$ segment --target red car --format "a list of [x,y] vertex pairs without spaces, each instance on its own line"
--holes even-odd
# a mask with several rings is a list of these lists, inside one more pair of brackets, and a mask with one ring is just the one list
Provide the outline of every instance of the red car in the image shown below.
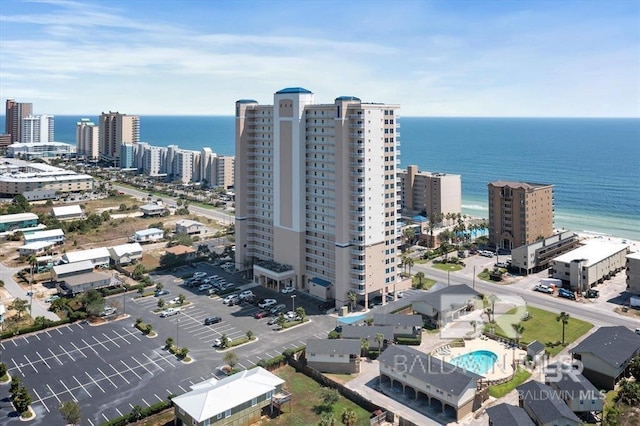
[[260,311],[254,314],[254,318],[259,319],[264,318],[270,315],[269,314],[269,313],[270,312],[262,310],[264,311]]

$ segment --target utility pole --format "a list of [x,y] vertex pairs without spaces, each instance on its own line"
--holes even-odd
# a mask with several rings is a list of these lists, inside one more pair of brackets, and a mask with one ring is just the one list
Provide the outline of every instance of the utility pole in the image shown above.
[[475,287],[476,271],[476,265],[474,265],[473,270],[473,279],[472,283],[473,287],[472,287],[475,291]]

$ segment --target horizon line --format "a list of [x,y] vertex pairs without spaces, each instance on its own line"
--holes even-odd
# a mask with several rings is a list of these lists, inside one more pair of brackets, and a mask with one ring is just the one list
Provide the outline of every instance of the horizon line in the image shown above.
[[[463,116],[441,115],[404,115],[400,114],[400,119],[405,118],[436,118],[469,119],[473,118],[490,119],[640,119],[640,116],[620,116],[602,117],[580,116]],[[133,114],[125,113],[121,113],[126,115],[135,116],[160,117],[209,117],[234,118],[236,115],[204,114],[151,114],[137,113]],[[99,117],[102,113],[96,114],[76,114],[72,113],[56,114],[42,113],[44,114],[34,114],[34,116],[42,115],[63,116],[76,116],[80,118],[91,116]],[[0,114],[0,117],[6,117],[6,114]]]

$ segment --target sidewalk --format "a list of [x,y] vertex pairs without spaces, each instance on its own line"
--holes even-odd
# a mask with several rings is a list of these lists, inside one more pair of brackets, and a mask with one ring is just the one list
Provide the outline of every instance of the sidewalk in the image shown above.
[[[0,301],[2,303],[8,306],[14,298],[20,298],[31,302],[31,297],[27,295],[27,291],[14,281],[13,275],[23,268],[9,268],[0,262],[0,280],[4,281],[5,285],[5,290],[11,295],[12,299]],[[34,318],[41,316],[53,321],[58,321],[60,318],[52,312],[48,311],[48,307],[43,305],[40,301],[34,298],[32,301],[32,311],[31,316]]]

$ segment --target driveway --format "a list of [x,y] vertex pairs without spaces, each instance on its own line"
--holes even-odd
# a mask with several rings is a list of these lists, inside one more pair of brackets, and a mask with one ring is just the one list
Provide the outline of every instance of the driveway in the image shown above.
[[[4,281],[6,290],[7,290],[13,299],[20,298],[32,302],[32,317],[35,318],[41,316],[53,321],[58,321],[60,318],[52,312],[48,311],[48,305],[34,297],[33,299],[27,295],[27,290],[23,289],[19,284],[17,284],[13,278],[14,275],[23,268],[10,268],[1,263],[0,264],[0,280]],[[8,306],[13,300],[3,301],[1,302]]]

